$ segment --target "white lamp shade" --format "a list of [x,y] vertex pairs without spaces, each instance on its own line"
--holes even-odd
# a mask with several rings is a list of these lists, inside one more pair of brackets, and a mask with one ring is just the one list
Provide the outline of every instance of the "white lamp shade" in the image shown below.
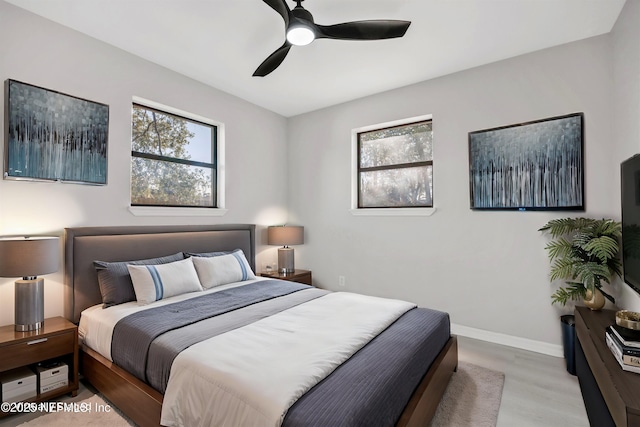
[[59,241],[58,237],[37,237],[21,238],[0,238],[0,277],[33,277],[58,271],[59,265]]
[[304,227],[300,226],[273,226],[268,228],[268,245],[275,245],[284,246],[293,245],[299,245],[304,243]]

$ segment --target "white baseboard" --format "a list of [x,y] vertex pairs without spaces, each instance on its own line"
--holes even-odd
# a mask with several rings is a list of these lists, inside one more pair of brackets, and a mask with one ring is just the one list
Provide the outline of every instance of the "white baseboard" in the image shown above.
[[512,347],[544,354],[556,357],[564,357],[564,352],[561,345],[552,344],[509,335],[500,333],[483,330],[461,325],[451,324],[451,330],[452,334]]

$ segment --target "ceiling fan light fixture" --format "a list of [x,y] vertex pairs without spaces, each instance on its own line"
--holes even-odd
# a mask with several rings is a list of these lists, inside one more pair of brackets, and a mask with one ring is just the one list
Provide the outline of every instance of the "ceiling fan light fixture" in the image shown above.
[[287,31],[286,37],[288,42],[294,45],[301,46],[307,45],[311,43],[315,38],[315,34],[312,29],[304,25],[296,25],[290,27]]
[[274,71],[284,60],[292,46],[302,46],[310,44],[314,39],[359,40],[379,40],[403,37],[411,22],[399,20],[369,20],[345,22],[333,25],[316,25],[312,14],[301,5],[304,0],[293,0],[296,4],[296,8],[290,9],[286,0],[262,0],[283,18],[286,36],[284,43],[263,61],[252,76],[263,77]]

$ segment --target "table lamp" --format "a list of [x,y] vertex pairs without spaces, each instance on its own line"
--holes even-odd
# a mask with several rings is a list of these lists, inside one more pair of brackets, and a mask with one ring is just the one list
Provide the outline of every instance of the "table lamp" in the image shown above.
[[278,271],[282,273],[291,273],[295,271],[294,260],[294,249],[287,247],[290,245],[298,245],[304,243],[304,227],[300,226],[270,226],[268,229],[268,245],[280,245],[284,246],[278,249]]
[[15,331],[30,331],[40,329],[44,323],[44,279],[36,277],[40,275],[57,272],[59,264],[59,252],[58,237],[11,237],[7,238],[0,238],[0,277],[22,277],[22,280],[15,280]]

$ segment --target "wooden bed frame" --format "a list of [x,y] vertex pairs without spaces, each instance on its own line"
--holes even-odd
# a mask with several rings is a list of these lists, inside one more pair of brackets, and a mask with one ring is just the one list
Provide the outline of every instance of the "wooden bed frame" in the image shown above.
[[[78,324],[81,311],[102,301],[93,264],[93,260],[112,261],[151,258],[182,251],[193,252],[225,251],[241,248],[255,272],[255,226],[250,224],[238,225],[87,227],[65,229],[65,317]],[[143,427],[160,425],[160,419],[163,395],[151,387],[83,344],[80,353],[80,372],[83,377],[136,424]],[[434,414],[452,374],[457,368],[458,358],[457,339],[452,335],[417,387],[398,421],[397,426],[427,426]]]

